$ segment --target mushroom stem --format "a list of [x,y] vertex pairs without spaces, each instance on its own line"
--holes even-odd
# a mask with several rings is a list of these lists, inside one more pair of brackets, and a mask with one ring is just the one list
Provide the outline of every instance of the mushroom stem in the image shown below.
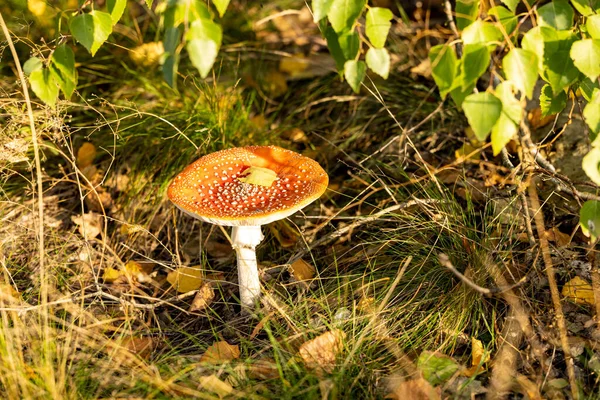
[[249,307],[253,307],[257,298],[260,296],[260,283],[255,248],[262,241],[263,237],[261,230],[261,226],[234,226],[232,229],[232,246],[236,252],[237,256],[238,270],[238,278],[240,290],[240,299],[243,306]]

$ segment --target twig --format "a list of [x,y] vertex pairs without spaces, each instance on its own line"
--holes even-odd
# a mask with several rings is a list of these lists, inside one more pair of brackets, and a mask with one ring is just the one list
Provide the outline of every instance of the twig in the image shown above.
[[461,281],[474,290],[479,293],[486,296],[491,296],[497,294],[501,294],[505,292],[510,291],[515,288],[521,285],[528,280],[526,276],[522,278],[517,282],[511,285],[506,284],[501,287],[490,289],[482,287],[473,282],[454,267],[447,255],[443,253],[438,253],[438,259],[440,264],[448,269],[458,277]]
[[591,269],[592,286],[594,295],[595,305],[595,310],[596,314],[595,316],[596,324],[595,328],[596,332],[600,332],[600,272],[598,269],[598,265],[597,261],[598,256],[595,250],[595,246],[597,241],[590,240],[590,245],[588,255],[588,259],[590,263]]
[[[453,32],[456,38],[460,37],[457,27],[454,21],[454,17],[453,15],[451,2],[449,0],[445,0],[444,3],[444,10],[450,28]],[[462,49],[460,43],[456,43],[456,49],[458,57],[461,58],[462,56]]]
[[537,192],[536,183],[537,179],[535,177],[531,179],[528,190],[538,235],[538,239],[540,243],[542,255],[546,269],[547,276],[557,321],[562,348],[565,358],[571,393],[574,400],[579,400],[579,395],[574,368],[574,363],[569,346],[565,320],[560,300],[560,297],[555,277],[555,273],[552,262],[550,250],[547,238],[545,234],[545,226],[542,211]]
[[415,199],[403,203],[394,205],[384,209],[379,212],[358,220],[353,223],[333,232],[310,244],[307,248],[300,250],[288,259],[288,264],[290,264],[297,260],[315,248],[328,243],[353,230],[358,227],[367,223],[372,222],[387,214],[416,205],[422,205],[438,203],[441,201],[434,199]]

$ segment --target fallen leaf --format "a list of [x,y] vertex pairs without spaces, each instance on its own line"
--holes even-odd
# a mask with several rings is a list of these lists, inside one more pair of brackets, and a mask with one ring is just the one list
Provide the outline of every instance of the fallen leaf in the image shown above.
[[548,241],[555,243],[559,247],[564,247],[569,244],[571,240],[571,236],[562,232],[555,226],[550,229],[545,231],[545,235]]
[[194,298],[190,307],[190,312],[198,311],[202,310],[208,307],[212,302],[215,296],[215,293],[211,282],[205,282],[200,288],[196,294]]
[[131,337],[126,337],[121,340],[120,346],[137,355],[143,358],[147,358],[151,354],[155,344],[154,338],[149,336],[141,337],[129,336]]
[[100,213],[103,213],[109,210],[113,207],[113,200],[109,192],[99,186],[96,189],[96,193],[90,192],[85,198],[85,203],[89,210]]
[[96,155],[96,148],[93,144],[89,142],[84,142],[78,150],[76,160],[77,166],[81,169],[90,166],[93,162]]
[[296,230],[287,221],[283,220],[278,220],[268,225],[269,229],[279,243],[283,248],[288,248],[294,246],[298,242],[299,236]]
[[217,364],[227,362],[239,358],[240,354],[239,346],[230,344],[225,341],[218,341],[209,346],[205,352],[201,357],[199,361],[213,364]]
[[111,283],[113,282],[123,275],[122,271],[116,269],[111,267],[108,267],[104,269],[104,270],[102,278],[105,283]]
[[257,114],[250,119],[250,122],[259,130],[264,130],[267,124],[267,120],[264,115],[260,114]]
[[144,263],[142,264],[134,260],[130,260],[125,264],[124,268],[120,270],[110,267],[104,269],[103,278],[104,282],[111,283],[115,281],[121,277],[127,277],[133,280],[141,282],[145,282],[149,279],[149,275],[152,271],[154,263]]
[[298,128],[292,128],[285,131],[281,134],[282,138],[292,141],[294,143],[307,143],[309,140],[304,131]]
[[262,85],[265,91],[274,98],[281,96],[286,93],[287,93],[288,89],[287,81],[285,75],[279,72],[275,71],[270,71],[264,78]]
[[103,220],[101,215],[93,212],[89,212],[82,215],[74,216],[71,217],[72,222],[78,226],[78,230],[81,235],[87,240],[91,240],[98,236],[102,232],[103,228]]
[[386,399],[403,400],[407,399],[414,400],[436,400],[441,399],[441,388],[434,388],[428,381],[423,378],[419,378],[415,379],[400,381],[386,397]]
[[199,377],[200,386],[210,392],[214,393],[221,398],[229,395],[233,393],[234,391],[233,387],[228,383],[223,381],[214,374],[209,376],[203,376]]
[[243,172],[242,176],[237,178],[240,182],[267,187],[271,187],[274,181],[277,180],[277,173],[270,169],[261,167],[251,166]]
[[527,116],[530,125],[532,130],[535,130],[549,124],[549,123],[553,122],[556,117],[556,114],[545,116],[547,117],[542,117],[542,112],[540,107],[538,107],[529,112]]
[[139,66],[150,67],[148,66],[158,65],[160,59],[164,52],[163,42],[148,42],[134,48],[130,50],[129,55],[130,59],[136,63]]
[[309,62],[303,54],[295,54],[290,57],[283,57],[280,61],[279,67],[279,71],[280,71],[289,75],[292,77],[298,75],[299,75],[307,69],[309,65]]
[[193,267],[178,267],[173,271],[169,272],[167,276],[167,280],[178,292],[183,293],[198,289],[202,284],[203,281],[202,276],[202,271],[201,266],[197,266]]
[[314,278],[316,271],[315,267],[310,264],[302,259],[298,259],[291,264],[290,268],[292,275],[296,281],[305,281]]
[[135,224],[132,224],[124,223],[122,224],[120,229],[120,233],[124,235],[130,235],[137,232],[142,232],[146,230],[143,226]]
[[451,358],[439,352],[423,351],[420,355],[417,361],[417,367],[422,373],[424,378],[432,385],[436,386],[444,383],[450,379],[461,367]]
[[483,365],[489,360],[489,353],[486,353],[483,345],[481,341],[471,337],[472,349],[472,354],[471,367],[470,367],[462,372],[463,376],[472,377],[481,372],[485,369]]
[[431,68],[431,62],[429,58],[426,58],[418,64],[410,69],[411,74],[421,75],[422,76],[428,79],[430,78],[432,73]]
[[10,284],[4,283],[0,283],[0,304],[6,301],[8,303],[12,303],[20,301],[21,299],[20,293]]
[[567,282],[563,287],[562,292],[562,296],[566,299],[571,301],[577,304],[586,305],[594,305],[595,303],[593,288],[587,281],[580,277],[576,276],[576,277]]
[[455,158],[460,161],[465,160],[476,160],[480,159],[481,153],[479,150],[479,147],[474,146],[469,143],[465,143],[463,146],[455,151]]
[[279,371],[276,364],[274,360],[270,359],[259,359],[251,364],[248,368],[248,376],[252,379],[258,379],[262,380],[275,379],[279,378]]
[[346,336],[345,332],[338,329],[326,332],[315,338],[304,343],[300,346],[299,353],[300,356],[306,366],[319,372],[323,371],[331,373],[335,366],[337,356],[343,351],[343,342]]

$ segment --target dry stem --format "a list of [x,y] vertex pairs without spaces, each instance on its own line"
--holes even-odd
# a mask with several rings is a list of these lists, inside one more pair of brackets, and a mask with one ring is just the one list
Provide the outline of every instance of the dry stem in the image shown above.
[[566,363],[569,382],[573,399],[579,400],[579,393],[576,380],[574,368],[574,363],[569,346],[565,320],[560,299],[558,288],[555,277],[555,272],[553,267],[549,245],[545,233],[545,228],[542,211],[538,196],[536,185],[537,178],[532,178],[528,190],[537,231],[547,275],[550,290],[557,321],[562,348]]

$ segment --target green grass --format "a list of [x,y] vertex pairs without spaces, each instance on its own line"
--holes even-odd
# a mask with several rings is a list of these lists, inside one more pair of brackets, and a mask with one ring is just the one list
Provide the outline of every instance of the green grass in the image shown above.
[[[244,73],[266,80],[275,63],[258,50],[258,59],[242,54],[238,60],[226,58],[219,72],[219,84],[199,82],[190,76],[177,92],[167,87],[156,73],[138,70],[126,57],[106,52],[84,62],[81,72],[81,91],[76,104],[63,102],[56,111],[38,107],[35,119],[42,134],[46,219],[46,261],[52,277],[51,307],[40,306],[31,182],[31,148],[26,154],[28,162],[1,164],[0,254],[3,271],[0,314],[0,392],[11,398],[95,398],[129,396],[163,399],[199,397],[214,398],[210,390],[199,388],[200,379],[213,374],[232,385],[241,398],[320,398],[328,390],[330,398],[382,398],[388,393],[383,379],[402,368],[401,353],[413,358],[424,350],[436,350],[453,356],[468,366],[471,336],[494,350],[496,318],[504,312],[504,305],[469,290],[436,260],[438,253],[448,254],[456,267],[481,286],[493,285],[485,263],[515,248],[507,234],[498,234],[492,213],[425,180],[419,183],[411,182],[422,166],[413,160],[410,146],[383,145],[432,113],[438,104],[426,86],[397,74],[371,85],[385,100],[384,104],[367,92],[355,97],[335,74],[291,83],[283,97],[267,100],[257,87],[244,84]],[[275,271],[265,284],[268,300],[255,317],[240,316],[232,260],[221,263],[205,251],[199,256],[183,254],[182,248],[200,246],[198,236],[227,243],[222,232],[179,213],[165,200],[164,190],[174,175],[199,156],[223,148],[250,144],[278,144],[315,157],[327,170],[335,187],[302,214],[290,218],[307,240],[331,213],[341,212],[318,231],[315,240],[393,204],[416,198],[437,201],[388,214],[363,226],[334,243],[315,248],[303,258],[317,267],[318,275],[309,288],[293,282],[285,265],[296,249],[284,249],[265,227],[266,239],[258,249],[259,259]],[[163,280],[182,261],[211,272],[225,272],[214,302],[205,313],[187,314],[191,297],[149,310],[132,304],[147,305],[174,295]],[[99,151],[93,163],[104,178],[95,184],[109,194],[113,203],[102,222],[106,228],[97,238],[83,239],[71,218],[91,211],[82,197],[94,195],[76,168],[76,152],[84,141],[93,143]],[[335,328],[346,332],[343,350],[330,374],[307,367],[297,355],[301,344]],[[155,285],[110,285],[100,279],[106,268],[121,268],[129,259],[154,261]],[[454,110],[445,110],[414,133],[413,140],[438,134],[452,136],[464,123]],[[240,346],[241,358],[226,365],[199,364],[199,357],[217,339]],[[0,117],[10,138],[28,138],[18,104],[7,107]],[[137,355],[126,342],[131,338],[152,338],[152,351]],[[272,363],[273,376],[267,379],[250,376],[257,362]],[[301,128],[309,140],[298,144],[285,139],[284,131]],[[1,97],[15,100],[16,85],[4,80]],[[110,182],[120,175],[128,178],[124,188]],[[263,114],[267,126],[257,126],[252,117]],[[18,298],[8,295],[6,284],[21,292]],[[402,265],[410,259],[400,280],[392,287]],[[452,151],[445,149],[433,157],[445,158]],[[113,297],[90,296],[99,289]],[[121,230],[125,225],[137,227],[128,234]],[[21,313],[9,311],[27,305],[31,306]],[[388,297],[380,315],[374,311]]]

